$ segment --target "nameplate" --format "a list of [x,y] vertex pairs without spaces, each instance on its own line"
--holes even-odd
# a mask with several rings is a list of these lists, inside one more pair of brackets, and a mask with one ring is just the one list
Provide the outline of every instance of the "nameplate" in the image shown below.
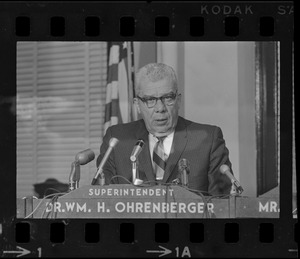
[[205,218],[228,217],[228,200],[219,200],[215,202],[208,202],[199,195],[189,191],[180,186],[152,186],[142,187],[130,185],[119,185],[98,186],[84,186],[60,197],[55,201],[45,200],[39,205],[40,200],[34,200],[33,208],[39,207],[34,214],[34,218]]

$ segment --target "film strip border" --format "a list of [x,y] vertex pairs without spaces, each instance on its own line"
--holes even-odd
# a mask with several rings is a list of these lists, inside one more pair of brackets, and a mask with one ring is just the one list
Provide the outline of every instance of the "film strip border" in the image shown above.
[[97,2],[84,3],[77,1],[70,3],[60,3],[58,7],[55,3],[41,4],[24,4],[18,3],[2,4],[11,14],[7,17],[7,12],[0,16],[0,24],[9,19],[8,26],[2,29],[14,32],[18,40],[36,40],[42,38],[46,40],[70,40],[74,39],[99,40],[108,40],[114,38],[120,38],[128,40],[192,40],[240,40],[272,40],[283,39],[287,37],[293,39],[294,32],[293,17],[294,11],[293,2],[264,3],[240,2],[230,3],[204,2],[198,3],[194,2],[184,3],[180,2],[148,3],[139,2],[135,3],[118,2],[114,6]]
[[[173,257],[202,257],[208,254],[218,257],[244,257],[252,257],[256,256],[265,257],[276,257],[282,253],[282,246],[285,242],[279,234],[283,229],[275,221],[259,220],[218,222],[212,220],[203,222],[194,220],[190,221],[184,220],[169,222],[161,220],[151,220],[151,222],[143,220],[133,220],[113,221],[106,220],[85,222],[76,220],[72,221],[68,220],[60,221],[54,221],[50,222],[41,222],[33,221],[29,222],[21,221],[15,224],[15,241],[18,247],[32,245],[30,253],[38,257],[44,254],[51,257],[55,257],[58,250],[60,256],[77,257],[104,256],[114,257],[122,255],[135,256],[133,255],[163,256],[169,254]],[[287,240],[290,238],[299,243],[299,224],[294,224],[294,236],[286,235]],[[289,248],[286,252],[287,257],[296,257],[298,253],[297,249]],[[292,227],[287,224],[284,228]],[[217,223],[218,229],[214,227]],[[89,251],[89,247],[94,249]]]
[[[208,24],[203,16],[192,16],[186,24],[189,29],[188,35],[194,37],[200,37],[205,36]],[[247,33],[244,31],[240,32],[240,27],[242,26],[240,17],[235,16],[232,16],[223,18],[223,32],[224,36],[232,37],[236,37],[240,35],[240,33]],[[119,35],[123,37],[136,37],[136,27],[138,27],[136,19],[132,16],[124,16],[119,19]],[[153,36],[160,37],[170,37],[172,28],[170,25],[170,18],[167,16],[158,16],[154,18]],[[96,16],[87,16],[84,20],[84,30],[83,35],[87,37],[98,37],[101,35],[100,30],[102,31],[102,27],[100,17]],[[66,18],[62,16],[54,16],[50,17],[49,26],[49,32],[52,37],[65,37],[67,28],[66,27]],[[258,29],[259,36],[266,37],[275,36],[275,27],[277,28],[276,22],[272,16],[263,16],[259,18]],[[17,16],[15,22],[15,30],[16,36],[23,37],[31,36],[32,31],[31,22],[31,18],[28,16]]]

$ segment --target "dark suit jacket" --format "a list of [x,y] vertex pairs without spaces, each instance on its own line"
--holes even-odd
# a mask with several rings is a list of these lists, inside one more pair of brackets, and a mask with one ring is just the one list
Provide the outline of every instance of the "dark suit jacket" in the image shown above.
[[[219,172],[219,169],[222,164],[226,164],[231,168],[228,149],[226,148],[221,129],[215,126],[200,124],[179,117],[175,132],[171,150],[162,183],[170,182],[178,177],[178,163],[181,158],[185,158],[190,162],[189,184],[189,188],[207,192],[212,195],[230,193],[231,184],[227,177]],[[108,128],[103,140],[100,150],[100,154],[97,160],[97,168],[108,147],[109,140],[113,137],[117,138],[119,142],[112,152],[107,162],[104,167],[104,172],[106,179],[106,183],[129,183],[120,177],[116,178],[110,181],[112,176],[118,175],[122,176],[131,181],[132,179],[132,167],[130,157],[132,150],[138,139],[143,139],[145,142],[143,149],[139,156],[139,174],[141,180],[154,182],[155,180],[149,149],[148,132],[142,119],[131,123],[114,125]]]

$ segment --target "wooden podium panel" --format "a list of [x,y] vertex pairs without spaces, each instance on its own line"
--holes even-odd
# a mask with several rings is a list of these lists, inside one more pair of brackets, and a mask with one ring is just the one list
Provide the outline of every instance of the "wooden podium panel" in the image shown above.
[[190,191],[178,185],[167,186],[159,185],[146,187],[122,184],[114,184],[103,186],[84,186],[59,197],[55,200],[45,199],[36,199],[30,198],[17,200],[17,218],[23,218],[28,216],[31,218],[279,218],[279,197],[256,197],[234,196],[227,198],[219,198],[207,196],[204,197]]
[[[36,209],[32,216],[34,218],[128,218],[224,218],[229,217],[229,203],[228,199],[221,199],[212,201],[208,203],[199,195],[189,191],[180,186],[163,186],[161,185],[145,187],[122,184],[123,185],[113,184],[115,185],[97,186],[84,186],[58,198],[53,202],[49,199],[43,201],[39,199],[32,200],[33,206],[33,210]],[[27,208],[26,216],[29,214]]]
[[273,197],[261,197],[257,198],[243,197],[237,197],[236,200],[235,204],[236,208],[235,209],[236,213],[235,217],[238,218],[279,218],[280,207],[279,206],[279,198]]

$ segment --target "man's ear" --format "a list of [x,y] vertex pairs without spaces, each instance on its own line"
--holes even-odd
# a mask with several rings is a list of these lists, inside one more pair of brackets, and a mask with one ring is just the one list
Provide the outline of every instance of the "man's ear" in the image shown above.
[[178,108],[179,109],[181,105],[181,94],[178,94],[177,98],[177,102]]
[[133,101],[136,108],[139,114],[141,113],[141,112],[138,100],[137,98],[134,98]]

